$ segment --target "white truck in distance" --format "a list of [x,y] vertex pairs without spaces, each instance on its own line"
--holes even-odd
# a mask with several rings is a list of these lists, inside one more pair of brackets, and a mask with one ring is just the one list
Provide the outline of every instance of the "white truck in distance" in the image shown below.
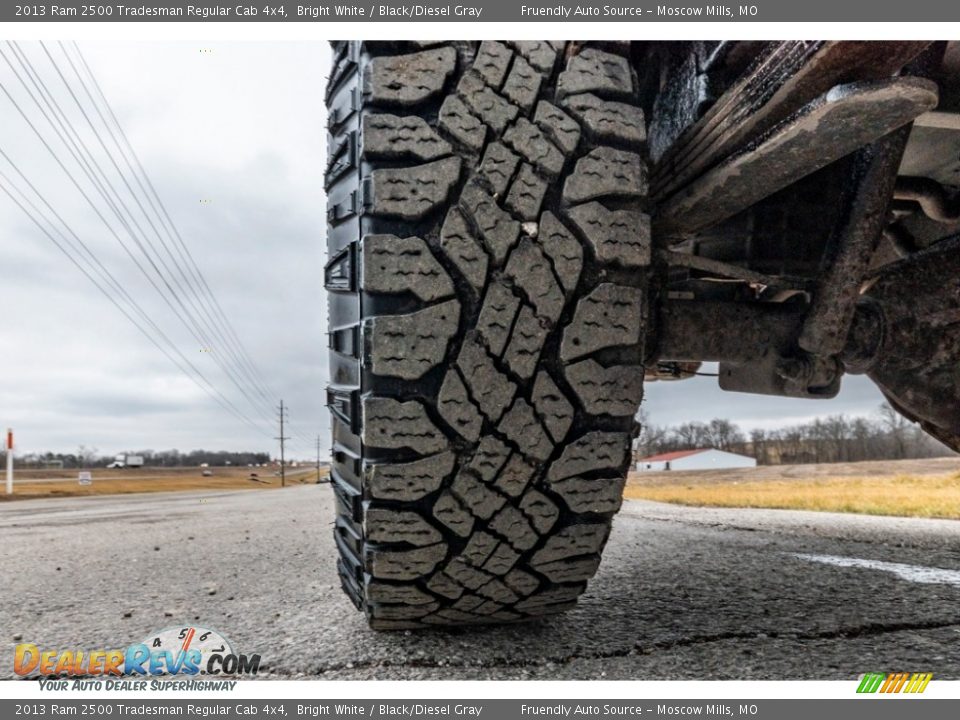
[[138,468],[144,466],[144,460],[143,456],[135,455],[117,454],[114,461],[107,466],[109,468]]

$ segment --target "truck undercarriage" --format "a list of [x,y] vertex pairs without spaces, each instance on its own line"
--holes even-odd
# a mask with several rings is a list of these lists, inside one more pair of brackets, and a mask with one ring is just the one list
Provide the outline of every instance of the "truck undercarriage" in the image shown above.
[[336,529],[343,587],[377,628],[521,620],[566,609],[595,571],[621,492],[644,381],[689,379],[703,362],[719,362],[719,384],[724,390],[814,399],[834,398],[846,373],[867,374],[897,410],[956,451],[960,440],[960,43],[794,41],[661,43],[337,43],[328,96],[331,141],[327,185],[332,384],[327,392],[335,426],[333,482],[341,510]]
[[[797,43],[768,44],[753,56],[738,43],[694,46],[685,53],[667,52],[661,87],[652,113],[651,148],[657,161],[651,174],[654,244],[666,266],[659,327],[653,327],[655,375],[683,375],[676,362],[720,361],[720,386],[726,390],[815,398],[834,397],[844,373],[867,373],[898,410],[947,444],[960,450],[958,270],[955,234],[960,222],[955,185],[960,179],[960,107],[949,106],[956,99],[955,48],[944,43]],[[697,92],[693,103],[670,103],[662,99]],[[697,107],[696,115],[675,116],[677,108]]]

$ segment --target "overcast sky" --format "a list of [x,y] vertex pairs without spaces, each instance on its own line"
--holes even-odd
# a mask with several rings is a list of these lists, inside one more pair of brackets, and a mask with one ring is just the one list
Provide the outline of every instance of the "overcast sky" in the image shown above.
[[[325,205],[322,184],[326,147],[323,89],[330,62],[327,44],[267,43],[83,44],[82,50],[177,227],[224,310],[270,387],[287,402],[300,458],[314,452],[303,439],[321,434],[324,456],[329,448],[328,416],[323,405],[327,370],[323,282]],[[251,407],[157,295],[4,95],[0,92],[0,146],[200,371],[262,428],[257,431],[226,412],[169,361],[105,299],[3,193],[0,198],[0,424],[16,428],[19,451],[72,451],[82,444],[108,454],[137,449],[243,449],[276,451],[276,427],[266,425],[266,408]],[[883,398],[866,379],[847,377],[840,398],[829,403],[721,393],[714,378],[648,385],[646,410],[657,425],[727,416],[748,428],[791,424],[829,413],[872,414]],[[10,70],[0,58],[0,79],[76,176],[83,177]],[[76,126],[86,124],[38,43],[20,45]],[[92,133],[83,136],[117,186],[122,187]],[[125,242],[131,241],[91,188],[90,193]],[[65,72],[70,70],[56,42],[47,46]],[[0,170],[10,176],[10,167],[0,158]]]

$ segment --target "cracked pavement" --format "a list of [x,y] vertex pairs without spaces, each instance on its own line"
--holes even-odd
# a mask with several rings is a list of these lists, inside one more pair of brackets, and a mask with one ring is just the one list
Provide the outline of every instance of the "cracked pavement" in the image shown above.
[[0,662],[0,677],[12,677],[12,651],[16,642],[32,642],[48,648],[121,648],[160,628],[189,623],[218,629],[241,652],[262,654],[261,677],[347,679],[852,679],[865,671],[931,671],[937,679],[960,679],[960,586],[950,582],[920,582],[874,567],[841,566],[797,557],[812,554],[960,571],[960,522],[768,510],[690,508],[627,500],[616,521],[599,573],[573,612],[529,625],[416,632],[374,633],[340,590],[335,571],[333,494],[328,486],[304,485],[283,490],[154,494],[20,501],[0,504],[0,542],[5,556],[0,595],[0,625],[6,660]]

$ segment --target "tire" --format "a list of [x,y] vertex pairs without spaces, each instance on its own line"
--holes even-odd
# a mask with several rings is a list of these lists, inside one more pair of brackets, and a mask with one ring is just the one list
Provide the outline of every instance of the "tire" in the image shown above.
[[335,528],[341,586],[376,629],[511,622],[553,614],[571,607],[595,572],[621,498],[643,378],[650,249],[644,119],[637,98],[638,80],[627,59],[603,49],[544,42],[420,43],[334,43],[334,68],[329,82],[328,249],[325,282],[329,299],[331,382],[327,392],[333,427],[332,481],[338,513]]

